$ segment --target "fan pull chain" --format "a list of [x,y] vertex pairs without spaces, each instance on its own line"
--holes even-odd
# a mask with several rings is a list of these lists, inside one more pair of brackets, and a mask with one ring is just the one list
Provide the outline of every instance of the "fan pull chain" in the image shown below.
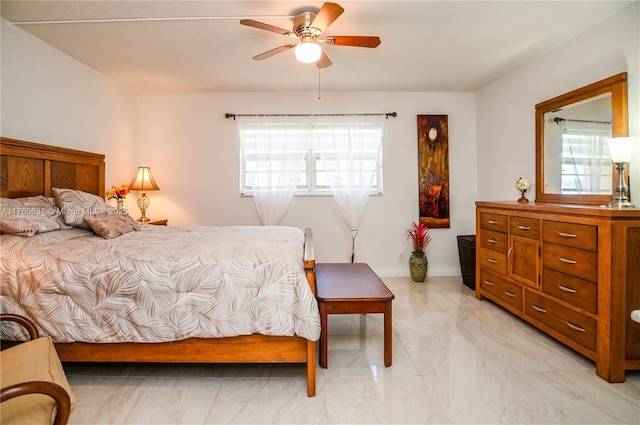
[[321,74],[321,70],[322,69],[318,68],[318,100],[321,100],[321,77],[320,79]]

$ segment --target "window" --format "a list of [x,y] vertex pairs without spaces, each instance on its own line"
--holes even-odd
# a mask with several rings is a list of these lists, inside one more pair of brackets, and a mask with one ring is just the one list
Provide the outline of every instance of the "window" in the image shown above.
[[562,136],[562,193],[587,194],[606,194],[611,192],[611,187],[613,168],[606,142],[607,138],[611,137],[610,126],[595,123],[578,125],[574,123],[564,130]]
[[[238,126],[240,140],[251,140],[251,143],[241,143],[241,195],[252,195],[252,187],[279,187],[282,174],[295,171],[299,174],[295,196],[314,195],[331,195],[332,191],[329,176],[340,179],[340,168],[345,166],[344,156],[349,155],[350,164],[355,161],[364,167],[375,168],[372,185],[372,194],[382,194],[382,149],[379,148],[383,130],[381,126],[370,124],[366,120],[355,130],[348,125],[326,121],[312,123],[313,116],[306,116],[267,122],[244,123]],[[359,143],[356,153],[352,153],[350,143]],[[326,138],[330,138],[333,143],[319,143]],[[357,132],[357,142],[353,141],[353,131]]]

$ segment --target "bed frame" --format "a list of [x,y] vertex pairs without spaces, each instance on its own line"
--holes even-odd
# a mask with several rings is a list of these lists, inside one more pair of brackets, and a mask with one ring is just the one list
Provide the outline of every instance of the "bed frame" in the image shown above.
[[[316,358],[316,343],[297,336],[287,337],[254,335],[208,339],[192,338],[180,341],[160,343],[57,343],[56,349],[61,360],[68,362],[132,362],[185,363],[305,363],[307,372],[307,392],[309,397],[315,396]],[[76,189],[105,197],[105,155],[5,138],[0,140],[0,195],[4,198],[12,198],[41,195],[52,197],[52,187]],[[304,266],[307,279],[312,290],[315,294],[315,262],[311,229],[305,229]]]

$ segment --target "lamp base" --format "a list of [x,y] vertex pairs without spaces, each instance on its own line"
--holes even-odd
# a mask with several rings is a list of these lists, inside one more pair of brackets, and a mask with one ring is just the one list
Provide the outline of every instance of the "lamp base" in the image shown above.
[[146,222],[151,221],[149,220],[151,219],[146,216],[146,209],[150,206],[150,202],[149,198],[146,197],[146,193],[142,192],[141,196],[137,201],[137,205],[139,206],[141,213],[141,217],[138,218],[137,221],[142,222]]
[[607,204],[607,208],[632,208],[636,206],[631,203],[626,195],[628,188],[624,178],[624,173],[626,162],[615,162],[616,167],[618,176],[618,180],[614,186],[613,191],[613,197],[612,201]]
[[607,205],[608,208],[633,208],[636,206],[627,199],[615,199],[610,202]]

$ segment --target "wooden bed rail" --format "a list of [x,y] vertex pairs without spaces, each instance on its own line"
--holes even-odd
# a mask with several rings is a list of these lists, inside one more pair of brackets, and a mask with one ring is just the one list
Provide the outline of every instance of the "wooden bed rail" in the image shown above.
[[306,275],[309,284],[314,294],[316,293],[315,272],[315,256],[314,249],[312,232],[311,228],[305,228],[305,235],[304,256],[303,258]]

